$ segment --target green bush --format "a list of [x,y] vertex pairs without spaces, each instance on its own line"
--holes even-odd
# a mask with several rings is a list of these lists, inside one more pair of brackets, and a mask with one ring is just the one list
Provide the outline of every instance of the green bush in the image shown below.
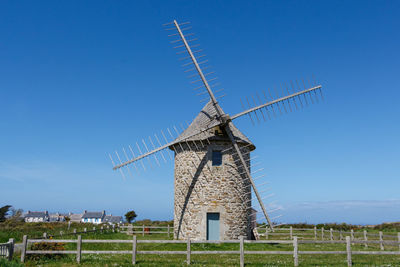
[[24,266],[16,261],[9,261],[3,258],[0,258],[0,266],[3,267],[22,267]]
[[394,223],[385,223],[378,225],[374,226],[374,228],[372,229],[383,231],[400,231],[400,222],[396,222]]
[[[31,247],[31,250],[41,250],[60,251],[64,251],[65,249],[65,243],[58,243],[36,242],[38,243],[33,243]],[[60,259],[66,256],[66,254],[27,254],[27,259],[31,260],[35,260],[35,261],[43,259]]]

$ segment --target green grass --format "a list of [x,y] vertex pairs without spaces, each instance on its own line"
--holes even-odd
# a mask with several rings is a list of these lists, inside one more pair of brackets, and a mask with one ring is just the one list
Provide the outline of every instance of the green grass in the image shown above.
[[[80,265],[76,264],[75,257],[71,256],[55,261],[50,260],[44,261],[27,261],[26,266],[117,266],[131,266],[131,255],[99,255],[91,254],[82,256],[82,260]],[[137,266],[185,266],[186,255],[137,255]],[[191,266],[239,266],[239,255],[191,255]],[[293,266],[293,258],[289,255],[245,255],[245,266]],[[299,266],[347,266],[345,255],[301,255],[299,258]],[[400,266],[400,260],[398,256],[382,256],[358,255],[353,257],[353,266]]]
[[16,260],[11,261],[11,262],[3,258],[0,258],[0,266],[3,267],[23,267],[23,265],[15,259]]
[[[131,266],[131,255],[107,255],[83,254],[80,266]],[[185,266],[186,255],[137,255],[137,266]],[[238,266],[239,262],[239,255],[191,255],[191,266]],[[293,257],[290,255],[245,255],[246,266],[293,266]],[[300,266],[347,266],[346,259],[346,255],[299,255],[299,260]],[[400,266],[400,257],[395,255],[387,255],[383,256],[373,255],[353,255],[353,266]],[[64,258],[57,260],[27,261],[25,266],[77,266],[75,256],[69,255]],[[299,251],[319,250],[324,251],[346,251],[345,244],[299,244]],[[288,251],[292,251],[293,247],[289,244],[245,244],[245,250]],[[138,250],[163,250],[186,251],[186,244],[146,244],[138,243]],[[132,250],[132,244],[99,244],[83,244],[82,250]],[[239,251],[239,244],[192,244],[191,251],[202,250],[230,250]],[[370,245],[367,249],[362,245],[355,244],[351,247],[355,251],[379,250],[379,244]],[[121,238],[121,233],[106,234],[106,239],[132,239],[124,233],[125,238]],[[76,250],[76,244],[67,244],[66,250]],[[384,250],[399,250],[398,246],[387,246]],[[88,235],[88,238],[99,238],[94,235]],[[138,240],[142,239],[139,235]]]
[[[82,254],[81,264],[77,265],[75,255],[67,255],[59,259],[54,259],[26,260],[25,266],[42,266],[47,267],[54,266],[63,266],[67,267],[78,266],[132,266],[131,261],[131,255],[108,255]],[[137,255],[137,266],[186,266],[186,255]],[[239,266],[239,255],[191,255],[191,266]],[[245,255],[245,260],[246,266],[293,266],[293,255]],[[300,266],[347,266],[346,259],[346,255],[299,255],[299,262]],[[400,256],[396,255],[353,255],[353,266],[400,266]],[[345,244],[299,244],[299,251],[346,251]],[[98,243],[92,244],[82,243],[82,250],[132,250],[132,244],[108,244]],[[245,244],[245,250],[286,251],[293,251],[293,246],[290,244]],[[203,251],[208,250],[213,251],[218,250],[239,251],[239,244],[191,244],[192,251],[201,250]],[[138,243],[138,250],[155,250],[186,251],[186,244],[148,244]],[[131,240],[133,237],[123,233],[101,232],[82,234],[82,239],[120,239]],[[366,249],[363,244],[354,244],[351,248],[355,251],[380,251],[379,244],[370,244]],[[165,234],[152,234],[143,236],[138,233],[137,240],[147,239],[160,240],[173,239]],[[24,229],[24,233],[39,233],[45,227],[48,233],[50,228],[48,225],[38,229],[36,225],[32,230]],[[76,250],[76,244],[72,243],[65,243],[65,250]],[[391,250],[398,251],[400,247],[396,246],[385,246],[385,251]],[[288,236],[275,236],[270,238],[276,240],[278,237],[282,239],[288,239]],[[66,236],[62,239],[76,239],[76,236]],[[19,255],[14,255],[14,262],[19,262]],[[370,240],[377,240],[379,237],[369,237]],[[325,234],[325,239],[329,238],[329,234]],[[5,233],[0,229],[0,236]],[[19,230],[16,229],[10,232],[14,233]],[[378,233],[378,229],[370,232]],[[87,225],[81,225],[81,228],[89,226]],[[309,235],[308,240],[314,237]],[[339,238],[337,233],[335,239]],[[59,231],[58,228],[53,231]],[[20,232],[19,236],[23,237]]]
[[92,224],[71,223],[69,230],[68,227],[68,223],[32,223],[14,222],[12,223],[0,223],[0,243],[8,242],[9,238],[14,238],[16,242],[21,242],[23,235],[28,235],[29,238],[41,238],[44,232],[46,232],[48,236],[55,235],[59,238],[60,231],[64,232],[62,239],[66,239],[71,238],[75,238],[74,235],[68,235],[68,233],[72,233],[74,228],[79,232],[83,231],[84,227],[90,230],[94,227],[99,228],[99,227]]

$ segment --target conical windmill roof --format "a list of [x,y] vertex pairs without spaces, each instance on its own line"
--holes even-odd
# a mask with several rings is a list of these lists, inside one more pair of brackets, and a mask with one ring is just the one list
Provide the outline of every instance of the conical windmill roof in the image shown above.
[[[217,119],[217,113],[214,106],[210,100],[203,108],[200,112],[192,122],[175,140],[176,142],[195,141],[203,140],[207,139],[212,140],[229,141],[229,138],[222,128],[221,130],[218,126],[220,123]],[[255,147],[254,144],[240,131],[231,123],[231,130],[237,142],[246,145],[250,145],[250,149],[254,151]],[[215,127],[201,134],[196,135],[192,136],[191,135],[198,133],[200,129],[204,129],[209,128],[215,126]],[[191,137],[187,138],[189,135]],[[220,110],[221,108],[218,106]],[[219,131],[219,133],[215,131]]]

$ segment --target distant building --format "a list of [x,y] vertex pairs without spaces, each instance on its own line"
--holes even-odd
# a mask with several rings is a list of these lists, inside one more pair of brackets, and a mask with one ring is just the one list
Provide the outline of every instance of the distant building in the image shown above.
[[77,222],[77,223],[81,222],[82,219],[82,215],[84,214],[77,214],[69,213],[68,217],[70,218],[70,222]]
[[115,224],[122,223],[122,216],[112,216],[112,214],[110,215],[106,215],[104,218],[104,223]]
[[59,213],[52,213],[54,214],[50,214],[49,219],[50,222],[61,222],[65,221],[65,219],[64,215],[63,215]]
[[28,211],[26,215],[25,213],[24,220],[26,222],[49,222],[50,218],[48,211],[40,212],[34,212]]
[[89,223],[100,224],[104,222],[105,215],[105,211],[104,210],[101,212],[89,212],[85,210],[82,216],[81,222],[85,223]]

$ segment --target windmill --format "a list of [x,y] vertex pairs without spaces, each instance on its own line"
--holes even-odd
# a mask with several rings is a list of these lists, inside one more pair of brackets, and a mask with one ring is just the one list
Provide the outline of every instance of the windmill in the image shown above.
[[252,207],[252,191],[257,201],[259,208],[271,231],[274,226],[265,206],[252,174],[250,153],[255,149],[255,145],[234,125],[232,121],[248,115],[252,122],[256,119],[270,119],[280,113],[302,106],[318,101],[318,94],[322,97],[321,86],[316,84],[308,86],[303,82],[303,89],[298,82],[292,83],[290,90],[285,83],[281,89],[284,94],[270,93],[263,92],[263,99],[258,95],[250,100],[246,99],[248,106],[246,110],[231,116],[222,109],[213,90],[216,86],[209,83],[215,78],[208,78],[213,72],[203,73],[204,65],[207,61],[198,61],[203,55],[197,56],[202,50],[192,50],[198,44],[190,45],[195,39],[187,39],[193,33],[186,33],[191,27],[184,23],[179,24],[175,19],[172,23],[165,24],[168,30],[176,31],[169,35],[178,38],[170,43],[177,43],[176,48],[184,48],[177,54],[186,54],[184,59],[189,61],[182,66],[189,67],[188,71],[194,71],[195,82],[202,84],[195,89],[205,89],[199,94],[205,94],[208,101],[195,119],[186,128],[181,125],[182,133],[174,126],[172,131],[168,128],[166,132],[162,131],[160,137],[155,134],[153,138],[149,137],[150,147],[143,139],[141,146],[136,142],[136,148],[122,149],[126,161],[121,160],[120,154],[116,151],[117,164],[110,154],[114,170],[119,170],[123,176],[122,168],[132,166],[137,172],[141,168],[146,169],[144,163],[147,159],[151,165],[150,158],[154,158],[156,164],[160,165],[161,159],[166,162],[165,154],[172,155],[168,152],[173,152],[175,164],[174,183],[174,237],[178,239],[188,238],[195,239],[219,240],[236,239],[240,236],[251,237],[257,211]]

